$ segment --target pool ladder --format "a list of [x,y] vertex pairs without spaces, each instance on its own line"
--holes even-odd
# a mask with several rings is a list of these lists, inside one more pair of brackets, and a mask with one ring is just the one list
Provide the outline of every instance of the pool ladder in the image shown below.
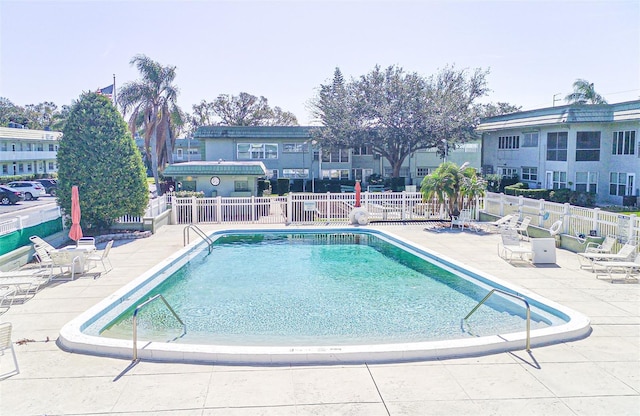
[[209,254],[211,253],[213,244],[213,240],[206,235],[200,228],[193,224],[188,224],[183,230],[183,245],[186,246],[189,242],[189,230],[192,229],[204,240],[207,241]]
[[156,300],[161,299],[166,306],[173,315],[183,327],[183,332],[180,337],[186,334],[186,325],[180,318],[175,311],[161,294],[157,294],[144,302],[138,306],[136,308],[133,314],[133,361],[138,361],[137,336],[137,316],[139,311],[144,307]]
[[488,298],[496,292],[500,293],[504,295],[512,297],[523,301],[526,307],[526,351],[531,352],[530,343],[530,306],[526,299],[520,296],[498,289],[494,288],[463,318],[465,322]]

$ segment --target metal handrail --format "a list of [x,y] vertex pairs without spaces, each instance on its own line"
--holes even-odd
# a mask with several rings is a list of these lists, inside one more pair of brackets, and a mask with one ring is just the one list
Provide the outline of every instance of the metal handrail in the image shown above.
[[494,288],[463,318],[464,322],[485,302],[488,298],[496,292],[521,300],[525,303],[526,309],[526,350],[530,352],[530,306],[526,299],[520,296],[498,289]]
[[193,229],[201,238],[207,242],[209,254],[210,254],[212,250],[213,242],[200,228],[193,224],[188,224],[183,230],[183,245],[186,246],[189,242],[189,229]]
[[144,307],[154,301],[160,298],[178,321],[183,327],[183,333],[180,335],[183,336],[186,332],[186,325],[184,323],[162,295],[158,294],[150,298],[138,306],[136,308],[133,314],[133,361],[136,361],[138,359],[137,344],[137,316],[139,311]]

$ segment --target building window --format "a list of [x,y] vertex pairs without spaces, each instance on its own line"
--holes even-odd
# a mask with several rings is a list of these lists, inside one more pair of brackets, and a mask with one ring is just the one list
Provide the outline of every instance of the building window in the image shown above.
[[183,150],[182,148],[178,148],[177,150],[176,148],[176,157],[178,160],[182,160],[183,158]]
[[523,133],[523,140],[522,147],[538,147],[538,132],[533,132],[529,133]]
[[23,146],[25,147],[24,150],[28,151],[32,151],[33,149],[32,143],[27,143]]
[[249,191],[249,182],[246,180],[238,180],[234,181],[234,190],[237,192],[244,192]]
[[278,169],[274,169],[271,171],[271,175],[270,179],[274,179],[274,180],[278,179]]
[[537,182],[538,178],[537,168],[535,167],[522,167],[522,172],[521,179],[525,181],[528,181]]
[[349,163],[349,149],[337,149],[328,151],[326,150],[322,152],[322,162],[335,163]]
[[[389,166],[385,166],[383,170],[383,176],[386,177],[392,177],[393,173],[393,169]],[[409,175],[409,168],[407,167],[401,167],[398,176],[401,177],[408,177]]]
[[519,144],[519,136],[499,136],[498,139],[498,149],[517,149],[520,147]]
[[635,179],[635,173],[610,172],[610,195],[621,196],[631,195],[633,191],[634,187]]
[[635,151],[635,131],[617,131],[613,133],[613,144],[612,155],[633,155]]
[[2,172],[4,175],[8,174],[8,165],[4,164],[2,166]]
[[48,162],[48,167],[49,171],[53,171],[55,168],[54,162]]
[[355,180],[366,181],[367,183],[369,178],[373,173],[373,169],[369,169],[355,168],[356,169],[352,169],[352,179]]
[[237,143],[237,159],[240,160],[263,159],[278,159],[278,144],[248,143]]
[[7,142],[3,142],[5,141],[1,142],[0,143],[0,150],[3,151],[8,151],[8,146]]
[[18,166],[18,173],[24,173],[24,165],[23,163],[19,163]]
[[424,167],[417,167],[416,170],[416,174],[418,177],[422,177],[426,176],[430,174],[434,168]]
[[496,170],[498,170],[498,174],[503,177],[507,177],[510,178],[518,176],[518,169],[516,168],[500,167]]
[[601,133],[599,132],[577,132],[576,141],[576,161],[600,161],[600,137]]
[[563,171],[553,171],[552,174],[551,189],[563,189],[567,188],[567,173]]
[[308,143],[284,143],[283,146],[283,153],[295,153],[308,152]]
[[50,144],[48,145],[49,151],[54,151],[54,144]]
[[282,177],[285,178],[297,179],[302,178],[308,178],[309,176],[309,169],[289,168],[287,169],[283,169],[282,172]]
[[322,173],[322,179],[349,179],[349,170],[347,169],[329,169],[325,170],[323,169],[321,173]]
[[575,179],[575,190],[577,191],[597,193],[598,172],[576,172]]
[[29,173],[33,172],[32,164],[31,163],[27,163],[26,166],[27,172]]
[[40,152],[44,151],[44,147],[43,143],[38,143],[36,146],[36,151],[40,151]]
[[371,146],[360,146],[352,149],[353,151],[353,155],[371,155],[373,154]]
[[568,132],[555,132],[553,133],[547,133],[547,161],[567,161],[567,154]]

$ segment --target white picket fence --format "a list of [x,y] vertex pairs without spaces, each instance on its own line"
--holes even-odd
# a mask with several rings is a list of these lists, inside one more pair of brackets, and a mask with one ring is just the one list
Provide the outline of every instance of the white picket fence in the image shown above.
[[19,230],[37,225],[42,223],[61,218],[61,211],[59,206],[47,208],[37,207],[29,209],[17,211],[11,214],[4,214],[0,220],[0,236],[12,233]]
[[587,208],[571,205],[567,203],[563,204],[540,200],[502,194],[487,192],[484,198],[484,211],[498,216],[510,214],[517,214],[521,220],[526,216],[532,217],[531,224],[539,227],[548,229],[556,221],[562,221],[561,233],[576,236],[588,236],[592,234],[600,236],[611,235],[617,236],[620,241],[626,241],[630,239],[640,241],[640,218],[636,215],[625,215],[604,211],[599,208]]
[[121,217],[116,220],[117,223],[122,224],[139,224],[143,223],[143,218],[154,218],[156,217],[170,208],[170,195],[166,194],[159,197],[150,200],[146,210],[143,216],[136,216],[126,215]]

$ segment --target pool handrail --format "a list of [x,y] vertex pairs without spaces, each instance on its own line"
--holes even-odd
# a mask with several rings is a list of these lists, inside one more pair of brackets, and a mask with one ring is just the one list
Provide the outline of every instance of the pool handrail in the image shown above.
[[159,298],[161,299],[170,311],[183,327],[183,333],[180,335],[183,336],[186,332],[186,325],[180,318],[175,311],[161,294],[154,295],[156,296],[151,297],[141,304],[137,306],[133,314],[133,348],[132,361],[138,361],[137,338],[137,316],[139,311],[144,307]]
[[183,245],[185,246],[190,242],[189,235],[189,229],[193,229],[201,238],[207,242],[209,254],[210,254],[212,250],[213,240],[206,235],[201,229],[194,224],[188,224],[183,230]]
[[524,302],[526,307],[526,351],[529,352],[531,351],[530,344],[530,306],[527,300],[520,296],[495,288],[494,288],[462,319],[465,321],[485,302],[488,298],[496,292],[518,299]]

